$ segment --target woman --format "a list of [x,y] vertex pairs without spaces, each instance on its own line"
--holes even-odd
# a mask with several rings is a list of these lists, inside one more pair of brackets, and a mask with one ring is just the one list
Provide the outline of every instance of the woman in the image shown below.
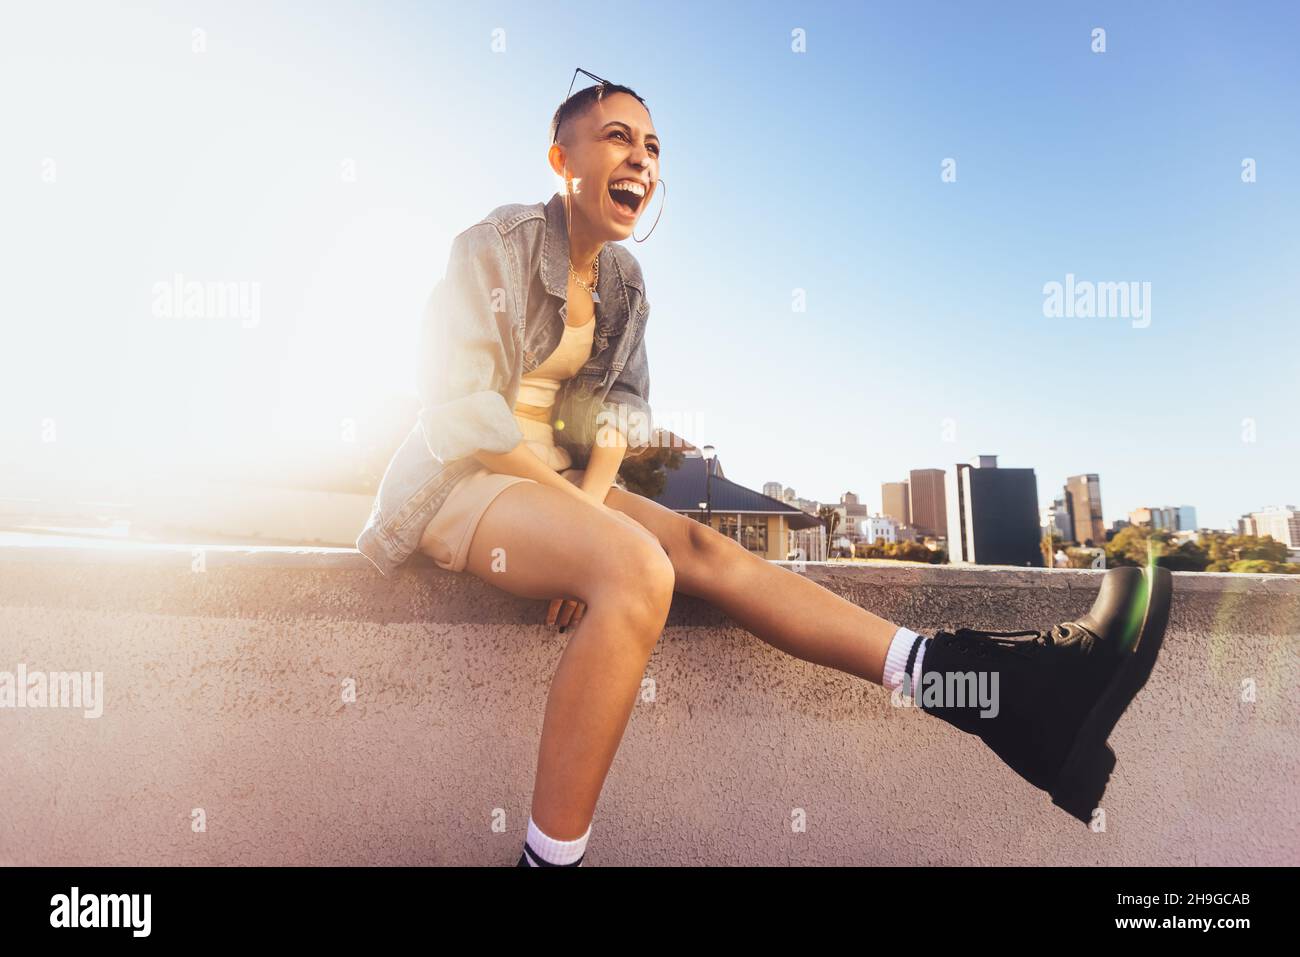
[[[548,161],[562,188],[548,204],[502,206],[455,239],[446,277],[430,300],[421,355],[421,419],[393,459],[358,547],[387,575],[417,548],[447,570],[468,572],[514,595],[551,600],[547,624],[576,625],[550,685],[522,866],[580,866],[598,797],[630,715],[649,657],[664,626],[674,590],[708,600],[757,637],[801,659],[832,667],[912,696],[922,709],[983,740],[1016,771],[1078,819],[1089,822],[1115,761],[1105,739],[1152,669],[1167,619],[1171,589],[1168,571],[1119,568],[1108,573],[1090,613],[1045,631],[1004,634],[963,629],[926,638],[876,616],[788,569],[763,559],[714,530],[617,485],[622,458],[649,442],[645,284],[635,259],[622,245],[661,186],[661,146],[645,101],[627,87],[602,82],[570,96],[554,114]],[[996,700],[958,700],[952,679],[975,670],[991,678]]]

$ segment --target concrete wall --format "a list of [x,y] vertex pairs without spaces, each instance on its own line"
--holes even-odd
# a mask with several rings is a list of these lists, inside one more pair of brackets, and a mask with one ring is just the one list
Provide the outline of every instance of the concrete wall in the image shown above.
[[[99,719],[66,709],[0,709],[0,863],[53,865],[212,864],[514,864],[525,830],[548,679],[568,638],[542,626],[546,603],[515,599],[470,577],[443,572],[418,556],[390,583],[354,551],[64,544],[34,547],[0,544],[0,669],[103,671],[106,705]],[[1107,830],[1092,833],[1007,769],[975,739],[914,710],[895,708],[879,686],[789,657],[759,641],[702,602],[679,595],[647,671],[655,692],[637,704],[598,808],[587,862],[597,866],[647,861],[677,864],[1300,864],[1297,695],[1300,581],[1277,576],[1177,575],[1171,632],[1152,680],[1110,738],[1120,763],[1106,796]],[[1008,628],[1049,625],[1085,611],[1100,580],[1097,572],[809,565],[805,573],[847,599],[919,631],[950,625]],[[341,700],[348,679],[355,681],[356,703]],[[1256,701],[1241,700],[1246,680],[1255,683]]]
[[159,488],[142,497],[132,513],[133,522],[141,528],[173,531],[201,538],[206,533],[218,535],[225,541],[290,541],[332,546],[353,547],[360,529],[366,525],[375,495],[268,486],[249,482],[213,480],[194,480]]

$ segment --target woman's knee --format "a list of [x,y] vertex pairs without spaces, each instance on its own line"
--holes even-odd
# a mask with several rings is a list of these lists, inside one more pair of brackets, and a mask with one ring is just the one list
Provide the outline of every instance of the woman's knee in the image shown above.
[[707,585],[709,579],[729,562],[739,557],[750,557],[751,553],[735,540],[698,521],[689,520],[685,548],[680,550],[679,563],[683,579],[682,586],[694,589]]
[[608,586],[607,600],[616,604],[639,625],[653,631],[656,637],[661,630],[671,605],[675,584],[675,573],[672,561],[663,548],[653,536],[640,536],[629,534],[621,537],[610,557],[608,569],[597,571]]

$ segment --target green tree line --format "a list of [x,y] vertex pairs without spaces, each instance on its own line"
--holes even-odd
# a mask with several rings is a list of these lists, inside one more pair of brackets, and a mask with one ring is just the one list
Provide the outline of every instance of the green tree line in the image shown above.
[[[1300,574],[1300,564],[1288,562],[1288,547],[1269,536],[1252,536],[1213,531],[1200,533],[1196,540],[1176,544],[1171,533],[1140,526],[1130,526],[1121,530],[1104,546],[1107,568],[1122,565],[1146,565],[1149,555],[1154,554],[1157,564],[1175,571]],[[1054,554],[1061,543],[1058,535],[1043,538],[1044,554]]]

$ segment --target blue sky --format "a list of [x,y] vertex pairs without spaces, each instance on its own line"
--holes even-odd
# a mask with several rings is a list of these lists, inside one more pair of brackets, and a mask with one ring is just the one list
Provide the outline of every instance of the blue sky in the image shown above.
[[[1035,467],[1044,504],[1072,473],[1099,472],[1107,523],[1142,505],[1194,504],[1203,525],[1226,526],[1245,510],[1300,501],[1297,405],[1300,281],[1300,16],[1293,4],[1127,3],[974,4],[718,3],[595,3],[298,4],[25,5],[0,41],[0,79],[14,147],[0,156],[0,251],[13,270],[11,347],[25,360],[6,367],[5,418],[22,445],[34,420],[57,419],[64,441],[157,458],[237,450],[270,433],[285,444],[328,437],[393,390],[414,392],[415,325],[454,235],[503,202],[543,202],[556,187],[545,161],[547,124],[577,65],[639,90],[662,137],[666,211],[647,243],[628,242],[647,276],[652,403],[661,423],[718,449],[729,476],[755,488],[775,480],[830,502],[849,489],[877,509],[881,482],[991,452],[1006,466]],[[150,313],[151,288],[173,276],[261,283],[260,324],[164,323]],[[1151,283],[1150,326],[1138,329],[1126,318],[1046,318],[1042,287],[1069,274],[1082,281]],[[1242,159],[1256,160],[1257,182],[1241,182]],[[1091,52],[1093,28],[1106,29],[1106,52]],[[807,52],[791,52],[793,29],[806,30]],[[941,182],[940,163],[956,160],[956,182]],[[807,311],[792,310],[794,289],[805,290]]]

